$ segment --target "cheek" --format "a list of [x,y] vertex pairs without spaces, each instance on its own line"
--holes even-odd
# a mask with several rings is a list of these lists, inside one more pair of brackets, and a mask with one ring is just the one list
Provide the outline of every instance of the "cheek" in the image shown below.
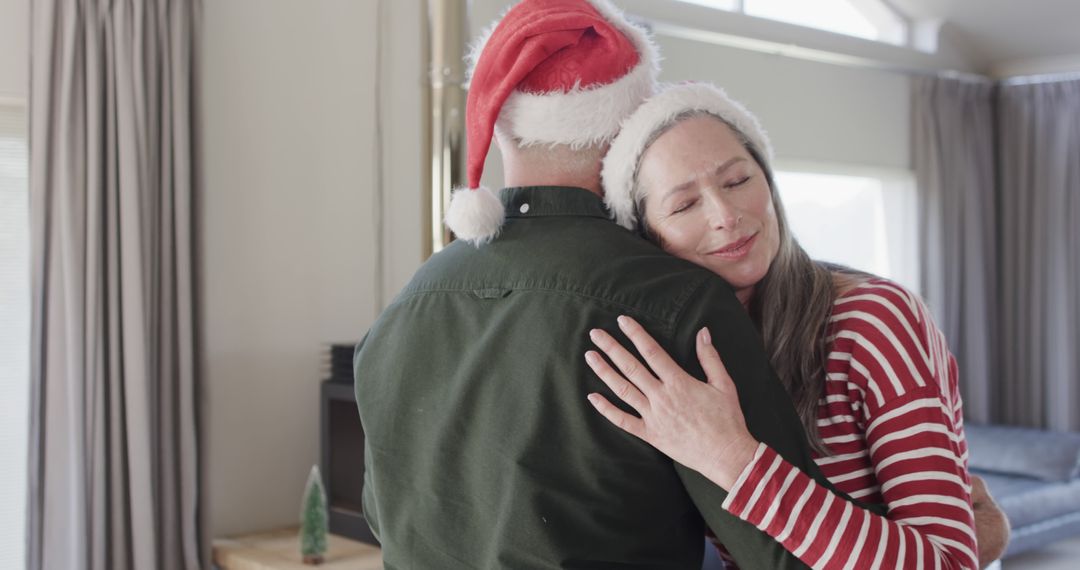
[[763,186],[755,191],[752,196],[747,202],[747,211],[772,233],[776,231],[778,226],[776,212],[770,193],[767,186]]
[[763,221],[766,226],[771,244],[770,259],[770,263],[778,254],[780,247],[780,235],[779,224],[774,204],[770,198],[764,206]]
[[759,217],[765,220],[771,220],[775,219],[775,210],[771,195],[767,185],[763,184],[757,187],[753,195],[753,208]]
[[663,220],[652,226],[656,234],[660,239],[661,245],[664,250],[679,257],[686,257],[696,252],[698,243],[700,242],[703,224],[700,220],[693,220],[694,216],[690,214],[685,214]]
[[770,231],[778,234],[778,221],[775,208],[773,203],[770,199],[766,203],[763,209],[762,220],[770,227]]

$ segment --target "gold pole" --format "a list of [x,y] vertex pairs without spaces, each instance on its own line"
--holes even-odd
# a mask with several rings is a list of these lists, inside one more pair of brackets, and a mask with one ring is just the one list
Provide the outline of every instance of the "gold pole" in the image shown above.
[[429,167],[430,192],[426,201],[425,259],[445,247],[454,238],[443,224],[452,189],[463,184],[464,176],[465,142],[465,109],[466,93],[464,60],[468,33],[468,0],[428,0],[428,87],[426,101],[429,112],[426,118],[425,133],[430,156]]

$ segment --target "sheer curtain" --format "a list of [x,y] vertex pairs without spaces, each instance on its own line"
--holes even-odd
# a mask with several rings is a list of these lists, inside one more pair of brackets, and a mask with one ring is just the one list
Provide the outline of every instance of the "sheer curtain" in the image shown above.
[[919,77],[914,80],[913,105],[913,154],[920,199],[920,256],[922,290],[958,362],[966,417],[983,424],[991,420],[1000,383],[996,361],[998,320],[995,221],[995,200],[993,83],[986,81],[937,77]]
[[1001,259],[1001,307],[1003,335],[1000,352],[1003,380],[999,411],[1002,422],[1064,430],[1080,430],[1080,77],[1070,80],[1006,83],[1000,87],[998,117],[999,182]]
[[201,536],[195,363],[193,213],[196,174],[194,130],[198,0],[37,0],[32,5],[30,122],[31,294],[31,408],[27,566],[32,570],[194,569],[207,566]]

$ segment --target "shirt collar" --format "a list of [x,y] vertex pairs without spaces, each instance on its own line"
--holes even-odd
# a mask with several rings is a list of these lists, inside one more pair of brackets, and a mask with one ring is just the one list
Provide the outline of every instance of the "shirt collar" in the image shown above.
[[600,196],[583,188],[552,186],[505,187],[498,195],[505,207],[507,218],[525,218],[547,216],[580,216],[610,219],[611,217]]

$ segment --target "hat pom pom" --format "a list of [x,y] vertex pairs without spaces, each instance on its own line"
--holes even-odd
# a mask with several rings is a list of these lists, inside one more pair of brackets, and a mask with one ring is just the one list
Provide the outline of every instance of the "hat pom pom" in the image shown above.
[[475,189],[461,188],[453,192],[445,220],[447,227],[459,238],[478,246],[491,241],[498,233],[505,219],[505,209],[499,198],[487,187],[479,187]]

